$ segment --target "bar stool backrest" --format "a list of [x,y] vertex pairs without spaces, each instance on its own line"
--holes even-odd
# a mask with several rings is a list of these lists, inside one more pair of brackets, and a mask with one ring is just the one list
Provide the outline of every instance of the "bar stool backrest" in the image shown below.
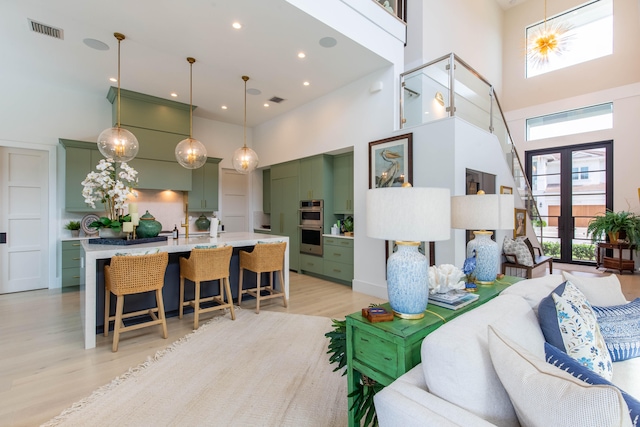
[[[213,280],[229,276],[229,269],[233,250],[233,246],[226,246],[215,248],[193,248],[186,263],[188,265],[187,269],[191,269],[191,274],[185,274],[185,277],[190,277],[202,281]],[[181,262],[181,269],[183,264]]]
[[111,292],[116,295],[125,295],[145,292],[162,288],[164,284],[164,278],[168,261],[168,252],[160,252],[155,254],[135,256],[131,255],[127,256],[115,256],[111,258],[110,268],[105,269],[106,281],[109,284]]
[[282,270],[284,263],[284,257],[286,246],[286,242],[279,243],[259,243],[254,246],[254,250],[245,257],[242,267],[243,268],[256,272],[266,272]]

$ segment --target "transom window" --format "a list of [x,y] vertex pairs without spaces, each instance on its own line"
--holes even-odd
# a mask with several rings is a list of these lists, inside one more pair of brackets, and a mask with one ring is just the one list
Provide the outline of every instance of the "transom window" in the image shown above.
[[613,53],[613,0],[597,0],[574,9],[572,9],[526,28],[527,49],[531,49],[531,41],[542,28],[562,28],[566,30],[559,38],[562,42],[566,42],[566,49],[560,54],[550,53],[547,61],[536,61],[527,56],[526,67],[526,77],[528,78],[605,56]]
[[527,119],[526,122],[527,141],[531,141],[546,138],[556,137],[580,133],[613,128],[613,104],[611,103],[597,105]]

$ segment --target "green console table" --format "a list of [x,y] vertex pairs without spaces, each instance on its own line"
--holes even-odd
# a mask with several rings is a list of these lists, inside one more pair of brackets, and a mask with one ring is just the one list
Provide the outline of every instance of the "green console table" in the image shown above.
[[[348,315],[346,319],[348,393],[350,394],[355,390],[363,375],[368,377],[385,386],[421,362],[421,344],[424,337],[448,321],[491,300],[510,285],[524,279],[510,276],[505,276],[492,285],[478,286],[479,300],[458,310],[451,310],[430,304],[427,307],[424,318],[417,320],[408,320],[395,317],[393,321],[385,322],[371,323],[358,312]],[[359,422],[354,417],[355,411],[351,410],[354,398],[348,397],[349,415],[349,427],[358,426]],[[388,303],[383,305],[387,310],[392,311]]]

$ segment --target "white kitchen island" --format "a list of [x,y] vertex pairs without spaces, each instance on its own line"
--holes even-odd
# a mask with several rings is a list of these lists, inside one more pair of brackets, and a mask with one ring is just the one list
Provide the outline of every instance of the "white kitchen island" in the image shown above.
[[[176,263],[178,254],[188,257],[188,253],[195,247],[201,245],[229,245],[235,248],[253,247],[259,242],[275,242],[286,241],[287,245],[285,253],[284,272],[284,281],[283,286],[287,299],[289,298],[289,238],[285,236],[278,236],[247,232],[238,232],[234,233],[222,233],[216,238],[200,235],[187,238],[181,237],[175,240],[170,238],[166,241],[156,242],[132,245],[114,245],[90,244],[88,240],[82,240],[81,263],[81,277],[80,296],[85,350],[96,347],[97,308],[98,302],[102,298],[98,296],[99,282],[103,274],[100,269],[104,262],[118,253],[144,253],[155,248],[170,254],[170,266],[174,271],[177,267]],[[231,269],[237,269],[237,257],[233,257]],[[237,289],[237,281],[231,280],[231,287]],[[165,295],[165,308],[167,299]]]

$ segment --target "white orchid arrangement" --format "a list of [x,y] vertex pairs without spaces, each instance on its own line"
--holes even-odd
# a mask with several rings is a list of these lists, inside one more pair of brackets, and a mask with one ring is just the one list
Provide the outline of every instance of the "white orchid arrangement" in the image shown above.
[[430,293],[445,293],[451,290],[464,290],[466,286],[464,279],[465,275],[462,270],[451,264],[443,264],[439,266],[430,266],[428,271],[429,277],[429,287]]
[[98,172],[92,170],[82,182],[83,188],[82,194],[86,203],[94,209],[96,208],[95,202],[100,202],[104,204],[106,216],[88,226],[96,228],[105,227],[117,229],[121,227],[122,222],[127,219],[124,215],[124,206],[127,201],[130,194],[137,197],[137,193],[132,189],[137,184],[138,180],[137,176],[138,172],[124,162],[120,164],[120,170],[116,171],[115,162],[111,159],[101,159],[96,168]]

